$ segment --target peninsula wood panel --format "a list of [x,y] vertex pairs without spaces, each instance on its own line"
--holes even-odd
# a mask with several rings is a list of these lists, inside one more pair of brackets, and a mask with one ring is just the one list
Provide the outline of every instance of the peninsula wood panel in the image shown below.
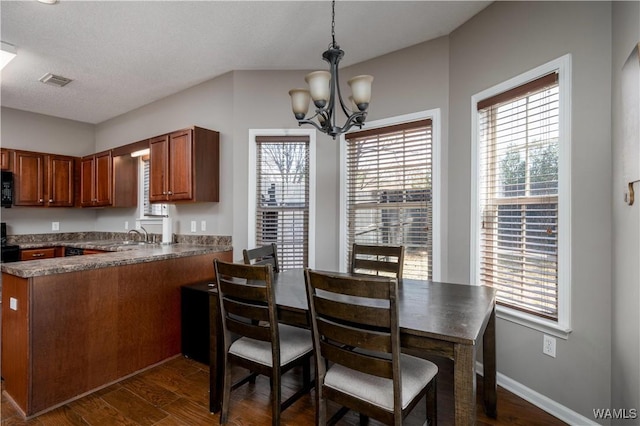
[[[32,415],[96,389],[180,353],[181,332],[180,327],[180,289],[182,285],[213,279],[213,258],[232,261],[231,251],[143,263],[22,279],[18,287],[30,289],[28,318],[30,327],[27,372],[23,366],[12,374],[10,380],[5,378],[8,393],[13,396],[16,389],[27,388],[27,403],[16,400],[28,417]],[[18,325],[19,333],[26,333],[27,327],[26,319]],[[3,351],[3,371],[5,354],[15,355],[5,347]]]

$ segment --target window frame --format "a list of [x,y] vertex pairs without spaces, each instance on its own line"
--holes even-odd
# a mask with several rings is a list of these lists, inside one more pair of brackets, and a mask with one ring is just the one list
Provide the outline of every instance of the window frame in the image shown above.
[[478,102],[527,83],[551,72],[558,71],[559,97],[558,181],[558,291],[558,321],[547,319],[502,305],[496,305],[496,315],[500,318],[565,339],[571,331],[571,158],[571,55],[567,54],[487,89],[472,96],[471,101],[471,140],[472,144],[471,161],[471,198],[470,221],[471,227],[470,284],[480,286],[481,237],[481,218],[479,190],[480,174],[479,159],[479,125],[477,106]]
[[[431,119],[432,123],[432,210],[432,281],[442,281],[442,267],[444,259],[442,253],[441,230],[441,151],[440,147],[441,133],[441,115],[440,108],[427,110],[366,122],[365,126],[366,130],[380,128],[427,119]],[[348,271],[347,255],[350,249],[347,245],[348,236],[347,223],[347,204],[348,200],[347,177],[347,151],[345,134],[340,134],[340,178],[339,247],[339,270],[343,272]]]
[[256,194],[257,148],[256,137],[261,136],[307,136],[309,139],[309,217],[307,241],[308,245],[308,268],[315,268],[315,229],[316,207],[316,131],[311,129],[249,129],[248,175],[248,231],[247,238],[248,248],[256,247]]

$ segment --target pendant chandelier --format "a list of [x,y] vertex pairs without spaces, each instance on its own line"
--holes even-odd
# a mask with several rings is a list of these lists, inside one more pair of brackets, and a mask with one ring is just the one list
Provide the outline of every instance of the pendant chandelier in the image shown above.
[[[371,96],[371,85],[373,77],[369,75],[360,75],[352,78],[348,81],[352,94],[349,98],[350,108],[346,106],[340,91],[338,72],[338,65],[345,52],[336,44],[335,35],[335,0],[332,3],[332,25],[331,30],[332,42],[327,50],[322,55],[323,59],[330,64],[330,71],[315,71],[306,75],[305,79],[310,89],[295,88],[289,91],[291,98],[293,113],[299,125],[306,124],[312,125],[322,132],[332,136],[334,140],[340,134],[346,132],[353,126],[362,127],[365,121]],[[338,101],[347,119],[342,127],[336,126],[336,105]],[[312,99],[316,109],[313,115],[306,117],[309,109],[310,99]]]

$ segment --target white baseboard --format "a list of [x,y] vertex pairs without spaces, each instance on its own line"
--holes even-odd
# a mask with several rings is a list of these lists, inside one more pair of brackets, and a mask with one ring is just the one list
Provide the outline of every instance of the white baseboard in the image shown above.
[[[600,426],[595,421],[586,417],[535,391],[508,377],[498,372],[496,377],[498,385],[529,402],[557,418],[571,425]],[[483,365],[476,361],[476,372],[483,376]]]

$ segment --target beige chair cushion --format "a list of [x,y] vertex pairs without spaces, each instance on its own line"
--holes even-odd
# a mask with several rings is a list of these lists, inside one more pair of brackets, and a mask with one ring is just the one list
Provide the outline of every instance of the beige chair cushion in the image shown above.
[[[313,349],[311,334],[309,330],[286,325],[279,325],[280,349],[280,354],[281,366],[300,357],[307,353]],[[242,337],[231,344],[229,352],[243,358],[271,367],[272,361],[271,343],[257,340],[245,337]]]
[[[327,371],[324,382],[326,386],[381,407],[389,411],[393,411],[393,380],[370,375],[336,364]],[[438,367],[431,362],[405,354],[401,354],[402,408],[406,408],[411,401],[438,372]]]

